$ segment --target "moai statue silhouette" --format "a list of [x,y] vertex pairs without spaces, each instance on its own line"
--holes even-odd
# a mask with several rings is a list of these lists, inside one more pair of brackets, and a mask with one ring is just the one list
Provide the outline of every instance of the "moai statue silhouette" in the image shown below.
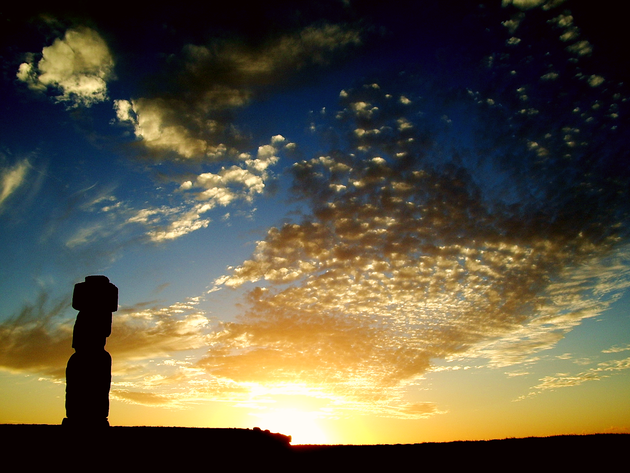
[[118,289],[106,276],[96,275],[86,277],[84,282],[75,285],[73,294],[72,307],[79,312],[74,326],[72,346],[76,351],[69,359],[66,370],[66,417],[63,421],[63,425],[84,427],[93,427],[108,426],[109,404],[109,393],[111,382],[111,372],[112,360],[110,354],[105,350],[106,338],[111,334],[112,320],[112,313],[118,310]]

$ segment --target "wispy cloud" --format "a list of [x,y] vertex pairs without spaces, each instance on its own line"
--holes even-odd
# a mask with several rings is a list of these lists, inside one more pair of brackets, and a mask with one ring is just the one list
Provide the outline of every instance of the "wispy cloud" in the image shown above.
[[[135,363],[139,360],[154,357],[168,357],[180,352],[184,352],[208,345],[208,340],[204,330],[210,321],[196,308],[197,300],[191,299],[165,307],[155,303],[146,303],[131,307],[123,307],[114,314],[113,330],[114,336],[108,339],[107,350],[118,359],[115,376],[133,376]],[[37,301],[26,305],[16,314],[0,324],[0,366],[8,371],[39,373],[57,379],[64,379],[66,362],[72,353],[72,330],[75,313],[70,310],[70,296],[54,301],[43,290]]]
[[7,200],[17,189],[21,187],[26,180],[30,166],[28,160],[24,159],[15,163],[15,164],[0,168],[0,213],[2,210],[3,206]]
[[615,346],[603,351],[603,353],[618,353],[626,351],[630,351],[630,345],[625,345],[627,346]]
[[531,392],[527,396],[522,396],[519,400],[532,397],[548,390],[556,390],[562,388],[579,386],[590,381],[598,381],[616,375],[623,371],[630,369],[630,358],[618,360],[611,360],[599,363],[594,367],[576,374],[558,373],[552,376],[546,376],[540,380],[539,384],[533,387]]
[[279,134],[270,139],[269,144],[262,145],[253,153],[243,152],[236,163],[221,166],[214,172],[203,172],[198,174],[186,173],[184,178],[177,176],[172,177],[173,182],[162,182],[159,198],[170,202],[162,205],[149,205],[143,208],[138,208],[137,203],[117,199],[113,189],[106,195],[101,191],[96,198],[89,198],[79,207],[85,214],[98,217],[94,221],[90,220],[79,225],[66,241],[66,246],[71,248],[101,242],[110,238],[151,241],[157,243],[173,240],[208,226],[211,221],[210,213],[217,208],[230,208],[240,204],[252,205],[255,199],[267,191],[268,181],[273,178],[272,167],[278,162],[280,153],[291,145]]
[[508,336],[484,345],[479,345],[471,355],[488,358],[493,366],[507,366],[532,361],[537,353],[552,347],[570,331],[585,319],[595,317],[609,308],[630,286],[630,256],[627,246],[609,256],[605,250],[602,256],[593,255],[589,260],[583,262],[577,267],[571,265],[561,270],[554,278],[554,282],[549,283],[542,295],[541,302],[534,317],[526,324]]
[[46,292],[41,292],[37,300],[33,303],[25,304],[19,312],[0,324],[0,364],[3,369],[16,372],[37,372],[50,376],[61,378],[65,376],[65,366],[68,358],[72,353],[71,343],[72,333],[71,327],[64,325],[62,316],[70,304],[67,300],[51,301]]

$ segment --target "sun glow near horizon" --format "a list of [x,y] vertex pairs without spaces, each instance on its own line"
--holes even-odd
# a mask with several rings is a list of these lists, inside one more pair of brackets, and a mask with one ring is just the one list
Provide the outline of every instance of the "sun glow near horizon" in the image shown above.
[[321,416],[318,412],[302,410],[293,407],[270,409],[266,412],[253,414],[257,418],[261,429],[290,436],[292,445],[303,444],[327,444],[332,442],[331,437],[324,430],[321,426],[319,421]]
[[249,415],[255,419],[255,425],[264,430],[291,436],[291,444],[324,444],[335,443],[336,435],[324,428],[322,421],[326,415],[331,415],[326,412],[328,403],[324,394],[315,388],[300,383],[260,384],[255,383],[247,385],[253,397],[247,404]]

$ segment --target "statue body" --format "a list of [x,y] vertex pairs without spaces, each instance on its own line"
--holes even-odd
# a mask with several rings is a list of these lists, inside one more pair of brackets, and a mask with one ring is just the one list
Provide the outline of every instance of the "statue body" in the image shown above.
[[106,339],[111,334],[112,314],[118,308],[118,289],[104,276],[87,276],[84,282],[75,285],[72,305],[74,309],[79,311],[74,327],[72,346],[76,351],[69,359],[66,370],[66,416],[62,425],[90,427],[108,426],[109,402],[109,392],[111,384],[111,372],[112,360],[110,355],[105,349]]

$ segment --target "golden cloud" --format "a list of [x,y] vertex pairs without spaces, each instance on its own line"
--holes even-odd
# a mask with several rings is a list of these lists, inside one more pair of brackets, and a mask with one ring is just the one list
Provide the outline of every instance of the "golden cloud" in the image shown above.
[[[495,367],[524,362],[534,354],[551,347],[582,320],[603,312],[628,285],[628,259],[615,206],[600,214],[596,210],[621,188],[615,184],[585,204],[586,180],[599,179],[585,161],[575,160],[570,179],[559,182],[556,168],[531,166],[531,136],[519,137],[520,159],[511,166],[500,164],[515,198],[496,192],[500,180],[489,190],[477,168],[463,160],[445,158],[439,134],[426,127],[414,102],[370,84],[341,94],[346,107],[335,115],[336,149],[331,153],[294,164],[294,192],[313,209],[301,222],[271,228],[251,257],[215,281],[219,287],[250,287],[247,309],[236,322],[226,323],[214,336],[212,347],[198,365],[209,373],[243,383],[281,383],[296,380],[350,400],[377,403],[386,392],[392,405],[402,406],[399,390],[431,369],[431,360],[462,356],[490,358]],[[530,188],[513,187],[511,179],[523,178],[523,167],[533,170],[525,179]],[[548,147],[550,153],[564,152],[570,148],[561,136],[555,147]],[[379,131],[375,133],[356,133],[356,129]],[[581,139],[591,138],[582,127]],[[549,180],[562,187],[548,187]]]

